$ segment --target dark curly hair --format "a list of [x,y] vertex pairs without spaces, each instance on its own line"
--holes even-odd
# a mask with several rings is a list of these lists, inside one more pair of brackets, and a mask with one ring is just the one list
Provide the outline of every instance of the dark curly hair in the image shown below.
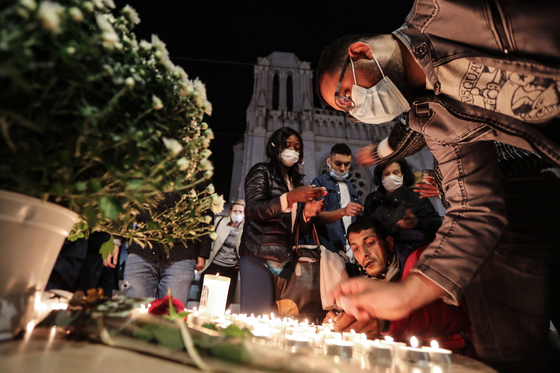
[[405,158],[386,164],[379,164],[374,170],[373,181],[376,186],[382,186],[382,176],[384,169],[393,163],[398,163],[401,169],[403,176],[403,183],[408,187],[412,186],[415,182],[415,178],[411,168],[408,164]]
[[[304,155],[304,144],[301,135],[293,129],[289,127],[282,127],[274,132],[270,137],[267,143],[265,150],[270,163],[272,163],[276,170],[283,175],[287,175],[295,187],[300,186],[304,175],[300,174],[299,170],[301,166]],[[287,140],[291,135],[295,135],[298,139],[301,145],[299,151],[299,160],[286,171],[281,158],[280,155],[285,148],[286,150],[286,144]]]
[[347,233],[347,238],[351,234],[357,234],[365,230],[373,229],[377,236],[383,239],[385,239],[389,236],[389,232],[383,224],[377,220],[366,217],[359,217],[353,223],[348,226]]

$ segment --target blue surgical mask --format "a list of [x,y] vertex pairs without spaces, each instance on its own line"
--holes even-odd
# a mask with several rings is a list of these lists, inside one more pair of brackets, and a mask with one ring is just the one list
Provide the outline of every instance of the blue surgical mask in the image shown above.
[[334,179],[338,181],[342,181],[348,178],[349,174],[348,172],[343,173],[338,171],[336,171],[331,168],[330,174]]
[[389,78],[385,76],[375,56],[373,57],[382,75],[382,79],[371,88],[366,88],[358,86],[357,84],[354,66],[352,59],[350,61],[355,82],[352,89],[352,99],[356,106],[348,112],[355,118],[363,123],[376,124],[384,123],[392,120],[406,111],[410,106],[408,102],[399,90]]

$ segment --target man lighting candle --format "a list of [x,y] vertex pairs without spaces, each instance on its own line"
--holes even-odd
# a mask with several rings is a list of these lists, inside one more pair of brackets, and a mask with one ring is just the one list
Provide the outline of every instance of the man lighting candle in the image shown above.
[[[427,244],[422,233],[414,230],[400,230],[390,235],[380,222],[362,217],[349,226],[347,233],[349,243],[363,276],[381,281],[390,282],[400,281],[407,277],[425,248]],[[389,321],[374,319],[367,321],[359,321],[353,316],[344,312],[338,315],[331,311],[327,314],[325,322],[332,318],[335,322],[334,330],[344,332],[352,329],[359,333],[365,333],[370,338],[376,337],[380,334],[389,335],[399,341],[414,335],[421,340],[437,339],[441,345],[458,352],[468,344],[461,334],[470,333],[470,322],[468,314],[463,304],[456,306],[445,304],[442,300],[438,300],[412,313],[408,316],[399,320]]]

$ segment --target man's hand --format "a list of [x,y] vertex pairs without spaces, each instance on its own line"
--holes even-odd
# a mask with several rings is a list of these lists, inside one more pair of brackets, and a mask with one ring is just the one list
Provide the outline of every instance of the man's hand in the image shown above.
[[322,210],[324,205],[324,200],[316,201],[318,200],[314,200],[306,203],[304,209],[304,214],[306,218],[310,218],[315,216],[319,214]]
[[296,188],[289,192],[288,191],[288,196],[291,201],[295,202],[299,202],[306,203],[311,201],[322,197],[327,194],[327,190],[321,187],[315,188],[305,186],[301,186]]
[[203,269],[204,268],[206,259],[202,257],[198,257],[197,262],[195,269],[195,270],[199,271]]
[[415,186],[414,191],[420,194],[420,199],[424,198],[433,197],[439,197],[439,193],[436,182],[433,178],[429,177],[425,177],[426,182],[425,183],[421,183],[415,184]]
[[367,321],[359,321],[353,316],[343,311],[338,315],[331,311],[326,316],[333,320],[334,326],[334,331],[339,332],[349,332],[353,330],[357,333],[365,333],[368,339],[372,339],[379,336],[379,322],[377,319],[373,318]]
[[106,267],[110,268],[114,268],[118,265],[119,245],[115,243],[115,247],[112,254],[107,257],[107,258],[103,260],[103,265]]
[[446,293],[443,289],[426,277],[420,274],[412,273],[403,282],[383,282],[365,278],[352,278],[342,283],[327,295],[328,302],[335,302],[349,314],[353,315],[358,321],[367,321],[373,318],[388,320],[398,320],[408,316],[411,312],[436,300]]
[[354,217],[358,216],[361,211],[365,209],[364,208],[361,204],[353,202],[349,202],[347,206],[343,208],[343,212],[344,216],[350,216]]
[[407,209],[403,218],[396,223],[397,226],[403,229],[412,229],[416,226],[418,222],[418,218],[417,216],[413,214],[411,209]]
[[359,149],[356,154],[356,161],[360,166],[364,167],[368,167],[379,162],[378,158],[374,156],[377,145],[371,144]]

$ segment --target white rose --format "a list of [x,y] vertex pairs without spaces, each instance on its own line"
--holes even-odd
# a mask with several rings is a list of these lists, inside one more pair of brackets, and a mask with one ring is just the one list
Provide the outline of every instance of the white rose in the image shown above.
[[38,12],[38,16],[41,21],[43,27],[56,33],[58,33],[61,31],[60,27],[60,16],[58,10],[59,4],[49,1],[45,1],[40,4]]
[[135,9],[130,6],[131,5],[127,5],[122,9],[122,13],[126,16],[128,20],[134,24],[138,24],[140,23],[140,19],[138,14]]
[[152,106],[154,110],[159,110],[163,108],[164,106],[161,100],[157,96],[153,95],[152,100]]
[[183,171],[189,168],[190,164],[190,162],[191,161],[187,160],[184,156],[177,161],[177,165],[179,169],[179,170]]
[[20,0],[19,3],[31,11],[34,11],[37,7],[37,5],[35,1],[33,0]]
[[183,149],[183,147],[177,140],[173,139],[168,139],[164,137],[162,139],[166,148],[170,151],[175,155],[179,154]]
[[69,10],[69,13],[74,21],[79,22],[81,22],[84,18],[83,14],[79,8],[75,7],[71,7]]
[[[211,209],[214,214],[218,214],[222,212],[223,210],[224,204],[225,202],[222,195],[221,195],[216,198],[212,200],[212,205]],[[216,194],[212,195],[215,196],[215,195]]]

